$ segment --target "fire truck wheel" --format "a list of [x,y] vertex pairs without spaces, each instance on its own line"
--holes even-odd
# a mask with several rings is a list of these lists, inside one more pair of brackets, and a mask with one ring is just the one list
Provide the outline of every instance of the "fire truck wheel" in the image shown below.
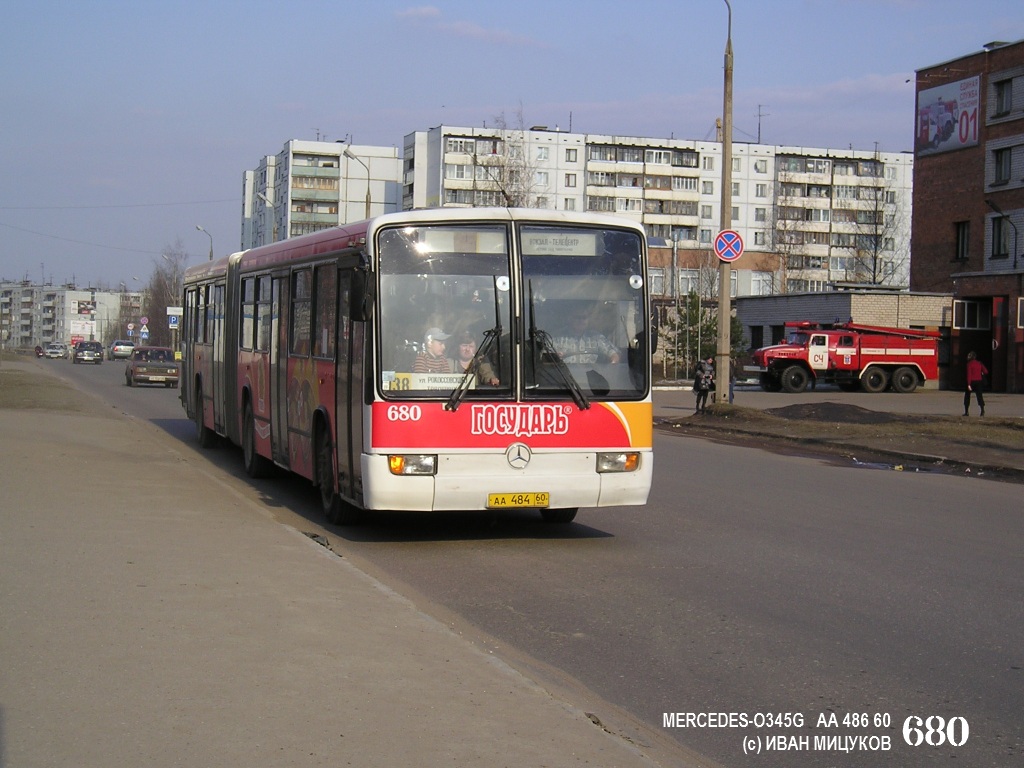
[[861,385],[864,391],[871,393],[879,393],[885,390],[888,385],[888,376],[885,370],[876,366],[870,366],[864,372],[861,377]]
[[781,383],[782,387],[786,392],[793,393],[801,393],[805,391],[809,382],[809,373],[801,366],[797,365],[793,365],[786,368],[781,375]]
[[899,393],[911,393],[918,387],[918,380],[916,371],[909,367],[900,367],[893,373],[891,381],[892,388]]

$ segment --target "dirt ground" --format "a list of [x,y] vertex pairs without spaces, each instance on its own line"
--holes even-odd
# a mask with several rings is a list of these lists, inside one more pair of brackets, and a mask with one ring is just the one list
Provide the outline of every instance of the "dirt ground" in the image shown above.
[[1024,422],[1013,419],[902,414],[874,411],[854,405],[830,402],[796,404],[764,411],[721,404],[710,406],[706,414],[656,420],[656,428],[668,432],[797,455],[816,456],[843,463],[869,464],[898,471],[921,471],[971,474],[975,476],[1024,483]]

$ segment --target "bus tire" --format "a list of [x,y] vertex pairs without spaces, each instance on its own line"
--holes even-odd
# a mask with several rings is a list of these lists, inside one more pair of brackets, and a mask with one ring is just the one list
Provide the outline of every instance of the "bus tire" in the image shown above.
[[567,524],[573,521],[578,511],[578,508],[563,508],[561,509],[541,509],[541,516],[544,522],[555,524]]
[[891,381],[891,385],[894,391],[905,394],[914,392],[918,385],[918,379],[916,371],[908,366],[898,368],[893,374]]
[[804,392],[807,388],[810,378],[806,369],[799,365],[791,365],[784,370],[780,378],[782,388],[787,392],[796,394]]
[[255,421],[251,403],[246,402],[243,419],[243,433],[242,440],[244,469],[249,477],[256,479],[266,477],[270,471],[271,463],[266,457],[258,453],[255,441]]
[[336,492],[334,488],[334,450],[328,430],[324,428],[319,431],[317,446],[317,484],[320,496],[322,509],[328,523],[336,525],[348,525],[358,522],[360,515],[358,509],[344,501]]
[[203,399],[202,386],[197,386],[196,390],[194,420],[196,440],[201,448],[208,449],[214,446],[216,436],[214,432],[205,426],[204,419]]
[[871,393],[879,393],[885,390],[889,382],[887,371],[877,366],[872,365],[867,368],[861,376],[861,386],[864,391]]

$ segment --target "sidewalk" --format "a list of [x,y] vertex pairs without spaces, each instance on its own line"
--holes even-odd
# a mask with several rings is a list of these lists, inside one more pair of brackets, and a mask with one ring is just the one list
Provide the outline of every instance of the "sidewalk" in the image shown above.
[[[0,659],[0,767],[151,768],[155,766],[561,766],[644,767],[689,764],[650,735],[612,726],[614,713],[593,709],[596,724],[578,704],[559,698],[309,538],[273,521],[256,488],[240,486],[184,455],[158,429],[120,416],[98,404],[83,414],[0,408]],[[144,455],[147,467],[144,481],[133,470]]]

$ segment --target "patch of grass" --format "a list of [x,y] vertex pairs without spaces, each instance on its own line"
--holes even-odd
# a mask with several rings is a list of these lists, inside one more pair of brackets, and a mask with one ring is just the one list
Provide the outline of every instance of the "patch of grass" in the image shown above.
[[0,368],[0,408],[13,409],[28,409],[71,412],[84,412],[95,408],[95,402],[85,394],[73,388],[57,378],[35,371],[3,365]]

